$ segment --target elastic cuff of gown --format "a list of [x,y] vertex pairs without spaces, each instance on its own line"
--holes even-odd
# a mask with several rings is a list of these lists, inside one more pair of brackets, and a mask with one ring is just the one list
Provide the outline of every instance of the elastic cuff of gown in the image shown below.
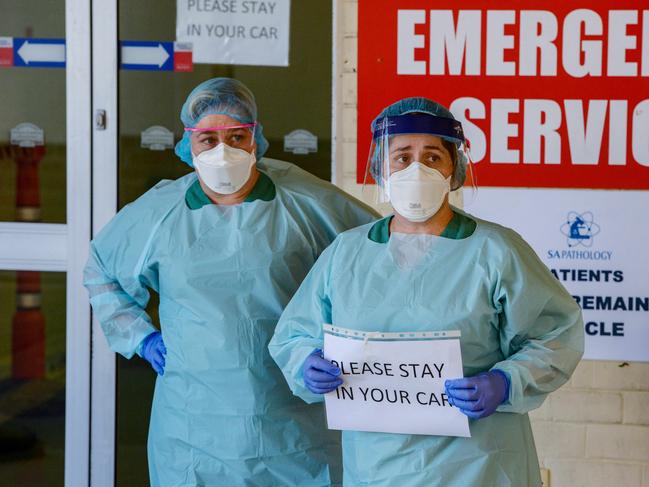
[[139,342],[135,350],[135,352],[140,358],[144,358],[142,356],[142,350],[145,339],[150,335],[159,330],[155,329],[151,324],[152,329],[150,332],[143,336],[141,340]]
[[143,338],[138,345],[135,351],[136,354],[141,358],[142,358],[142,352],[144,340]]

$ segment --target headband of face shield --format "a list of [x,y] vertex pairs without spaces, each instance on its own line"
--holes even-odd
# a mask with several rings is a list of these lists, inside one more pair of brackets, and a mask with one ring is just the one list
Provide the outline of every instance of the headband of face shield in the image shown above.
[[[244,125],[255,124],[247,129],[252,131],[256,145],[255,155],[258,160],[264,155],[269,145],[263,134],[263,127],[257,120],[257,108],[254,96],[250,90],[238,80],[230,78],[214,78],[202,82],[191,91],[182,107],[180,117],[185,128],[195,129],[200,120],[209,115],[225,115]],[[191,139],[195,132],[192,130],[186,131],[180,141],[176,144],[175,152],[188,166],[193,166]]]
[[232,194],[240,190],[250,178],[253,167],[256,161],[255,152],[253,152],[255,123],[198,128],[186,128],[185,132],[191,134],[192,142],[192,161],[202,181],[213,191],[220,194]]
[[[397,135],[432,135],[452,143],[454,154],[450,154],[454,161],[454,170],[449,182],[450,190],[455,190],[461,187],[464,183],[466,176],[467,163],[469,159],[467,146],[464,136],[461,123],[453,118],[443,117],[422,113],[410,113],[402,115],[385,116],[375,121],[373,125],[373,136],[369,154],[365,179],[368,180],[370,175],[375,181],[378,188],[378,203],[385,203],[390,201],[390,176],[392,171],[390,164],[390,154],[391,144]],[[423,161],[413,161],[423,165]]]

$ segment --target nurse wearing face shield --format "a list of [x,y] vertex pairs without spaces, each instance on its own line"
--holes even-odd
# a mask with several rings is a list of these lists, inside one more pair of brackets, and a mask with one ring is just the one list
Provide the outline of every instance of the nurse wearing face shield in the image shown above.
[[460,330],[464,377],[446,381],[446,391],[451,403],[469,417],[472,438],[343,431],[344,486],[541,486],[539,467],[527,412],[540,406],[548,394],[567,382],[582,355],[584,343],[582,315],[577,304],[518,234],[508,228],[473,217],[449,205],[448,192],[464,185],[468,159],[461,125],[445,107],[425,98],[407,98],[387,107],[372,123],[373,142],[370,155],[370,171],[378,186],[380,201],[390,201],[395,213],[377,222],[342,233],[321,256],[282,315],[269,348],[294,393],[309,403],[323,401],[323,395],[343,383],[338,368],[322,357],[323,323],[368,332],[398,332]]
[[[322,407],[309,405],[292,396],[266,348],[281,312],[321,252],[332,242],[338,233],[376,219],[374,211],[325,182],[288,163],[262,157],[268,146],[258,119],[254,96],[241,82],[226,78],[215,78],[202,83],[190,93],[180,115],[186,131],[176,147],[176,154],[196,171],[175,181],[162,181],[124,209],[93,240],[84,278],[93,309],[113,350],[128,358],[138,354],[158,372],[150,421],[148,451],[150,478],[152,486],[327,486],[340,483],[339,440],[335,434],[324,434],[325,423]],[[160,332],[145,311],[151,289],[160,294]]]

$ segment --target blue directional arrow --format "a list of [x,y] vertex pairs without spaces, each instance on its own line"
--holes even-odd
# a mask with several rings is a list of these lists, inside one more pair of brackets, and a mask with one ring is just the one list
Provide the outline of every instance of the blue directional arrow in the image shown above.
[[127,70],[144,70],[167,71],[172,71],[174,55],[173,42],[141,41],[121,41],[121,68]]
[[65,39],[48,39],[26,38],[14,38],[13,46],[14,54],[14,66],[31,67],[49,67],[64,68],[66,64],[66,58]]

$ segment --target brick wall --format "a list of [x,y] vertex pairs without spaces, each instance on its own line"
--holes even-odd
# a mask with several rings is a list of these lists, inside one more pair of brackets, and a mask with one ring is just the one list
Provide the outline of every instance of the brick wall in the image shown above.
[[[611,362],[583,361],[568,384],[550,396],[541,408],[531,414],[540,463],[543,468],[549,471],[550,485],[554,487],[572,486],[605,487],[649,487],[649,363],[616,364]],[[353,0],[336,0],[336,100],[336,166],[334,181],[345,190],[369,203],[373,203],[374,194],[371,188],[362,193],[362,186],[356,183],[356,156],[357,50],[358,2]],[[461,195],[455,194],[453,203],[461,206]]]
[[539,457],[543,467],[550,470],[551,486],[586,486],[649,487],[649,363],[618,364],[613,362],[583,361],[567,385],[550,395],[542,407],[531,413]]

